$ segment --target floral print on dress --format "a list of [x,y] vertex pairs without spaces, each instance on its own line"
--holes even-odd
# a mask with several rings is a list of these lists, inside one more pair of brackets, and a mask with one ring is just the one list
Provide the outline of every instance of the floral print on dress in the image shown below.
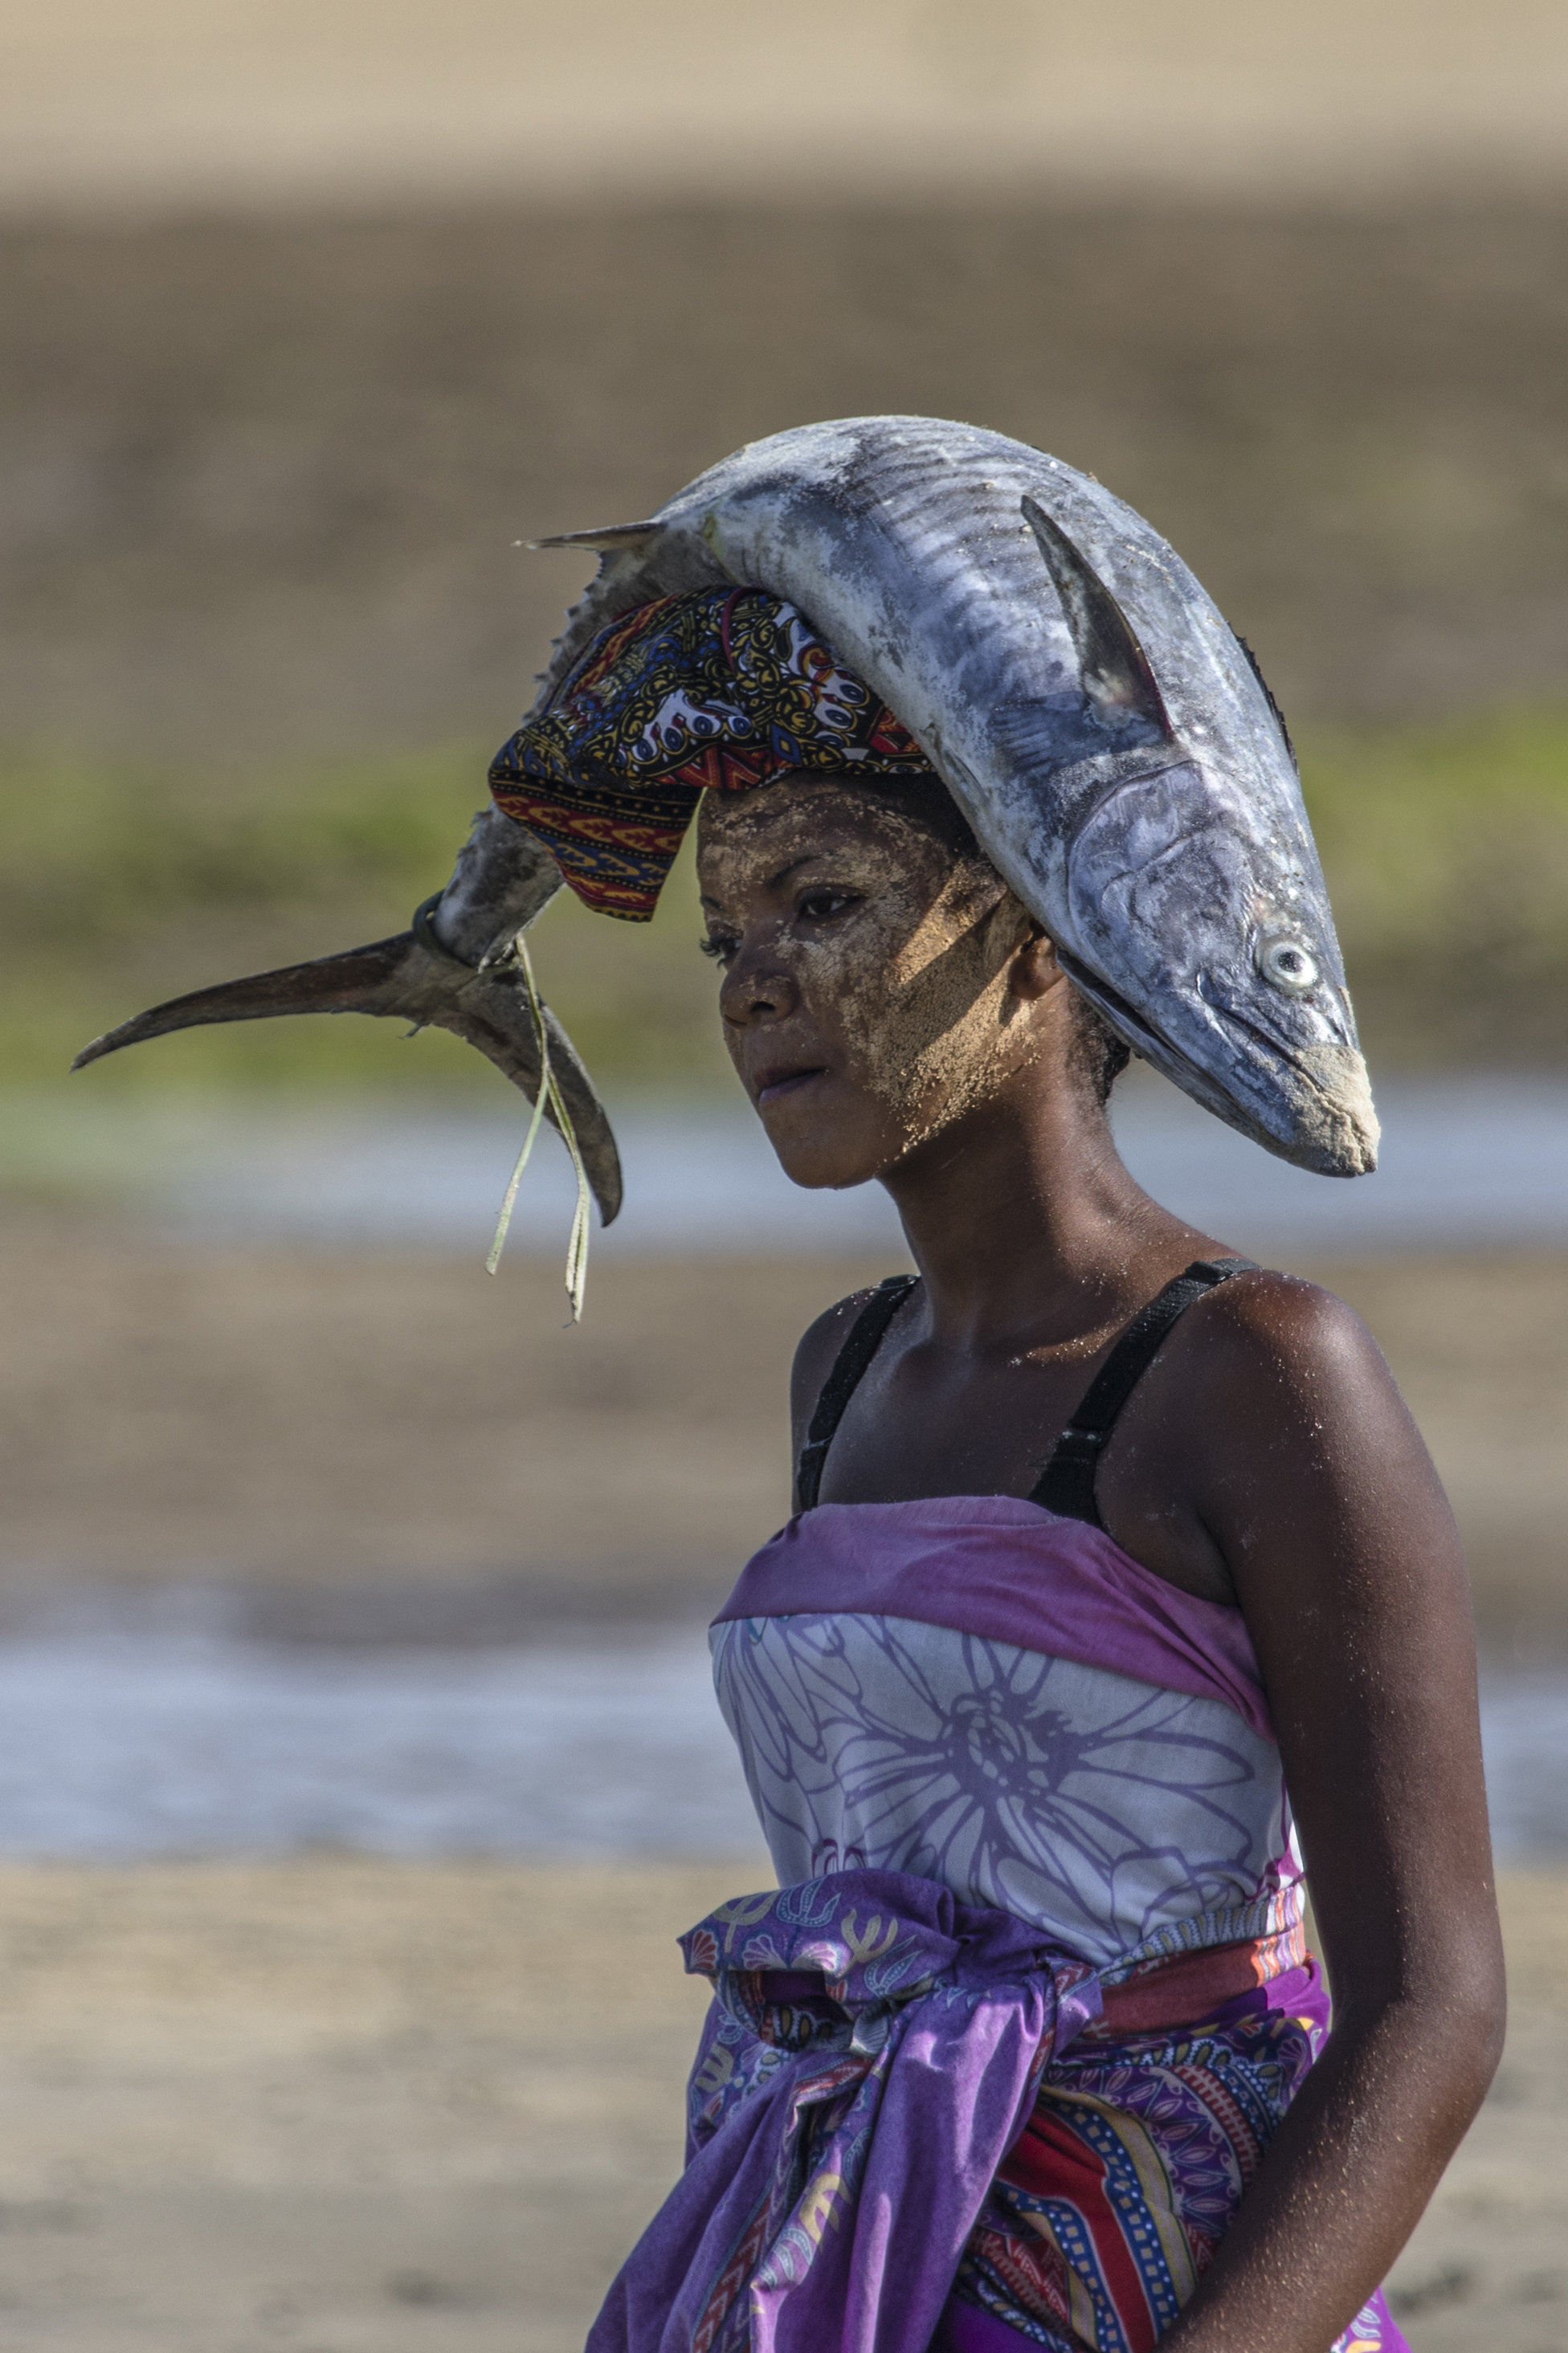
[[1102,1968],[1186,1947],[1268,1936],[1294,1926],[1300,1913],[1298,1878],[1278,1749],[1220,1702],[1155,1687],[1112,1672],[910,1620],[832,1611],[720,1622],[712,1630],[715,1684],[782,1883],[856,1869],[893,1870],[937,1880],[970,1904],[1008,1910]]

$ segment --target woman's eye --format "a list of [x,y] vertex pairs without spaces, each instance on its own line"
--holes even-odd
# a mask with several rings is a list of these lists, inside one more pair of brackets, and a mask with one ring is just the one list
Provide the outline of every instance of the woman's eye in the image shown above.
[[797,902],[798,913],[809,921],[826,921],[858,902],[858,894],[851,892],[824,888],[804,893]]
[[700,952],[706,957],[727,965],[733,957],[740,943],[732,936],[710,933],[698,942]]

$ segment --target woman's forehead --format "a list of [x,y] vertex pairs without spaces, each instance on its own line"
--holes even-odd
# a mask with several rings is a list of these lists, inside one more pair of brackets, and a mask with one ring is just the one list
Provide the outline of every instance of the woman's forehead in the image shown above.
[[816,848],[840,848],[858,841],[885,849],[901,847],[912,857],[939,847],[930,828],[915,811],[900,811],[893,796],[862,790],[854,780],[788,779],[747,793],[707,793],[700,816],[699,858],[729,862],[732,857],[749,864],[751,855],[767,856],[781,843],[787,843],[798,857]]

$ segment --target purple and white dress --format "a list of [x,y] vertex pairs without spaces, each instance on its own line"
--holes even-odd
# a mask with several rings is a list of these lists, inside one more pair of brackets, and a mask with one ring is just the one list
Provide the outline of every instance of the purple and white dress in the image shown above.
[[[687,2171],[616,2279],[589,2340],[590,2353],[1150,2353],[1194,2290],[1328,2029],[1328,2000],[1303,1942],[1301,1869],[1267,1700],[1242,1613],[1183,1593],[1133,1560],[1100,1527],[1014,1496],[966,1496],[804,1510],[750,1561],[710,1631],[715,1682],[781,1884],[721,1906],[681,1939],[689,1966],[715,1990],[690,2083]],[[1379,2291],[1342,2336],[1333,2353],[1393,2353],[1405,2346]]]
[[750,1562],[711,1631],[716,1688],[782,1885],[854,1869],[893,1870],[937,1880],[969,1905],[1005,1910],[1113,1975],[1176,1953],[1298,1934],[1301,1883],[1276,1742],[1241,1613],[1189,1597],[1142,1567],[1100,1532],[1010,1497],[960,1497],[884,1504],[824,1505],[795,1519]]

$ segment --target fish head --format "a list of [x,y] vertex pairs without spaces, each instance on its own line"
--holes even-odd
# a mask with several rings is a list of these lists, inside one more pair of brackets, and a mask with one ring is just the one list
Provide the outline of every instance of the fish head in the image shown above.
[[[1052,782],[1057,805],[1072,812],[1049,843],[1050,891],[1064,968],[1133,1050],[1228,1123],[1292,1163],[1329,1175],[1355,1176],[1375,1168],[1379,1133],[1334,925],[1288,733],[1247,647],[1222,625],[1197,638],[1184,627],[1178,647],[1142,644],[1115,596],[1058,522],[1029,498],[1022,507],[1046,560],[1076,649],[1081,685],[1080,727]],[[1059,723],[1050,731],[1058,763],[1065,741]]]
[[1323,1174],[1353,1176],[1375,1169],[1379,1130],[1329,907],[1297,845],[1250,824],[1257,806],[1209,761],[1187,758],[1126,775],[1099,798],[1068,849],[1066,878],[1074,945],[1058,949],[1068,975],[1134,1050],[1225,1120],[1289,1160]]

